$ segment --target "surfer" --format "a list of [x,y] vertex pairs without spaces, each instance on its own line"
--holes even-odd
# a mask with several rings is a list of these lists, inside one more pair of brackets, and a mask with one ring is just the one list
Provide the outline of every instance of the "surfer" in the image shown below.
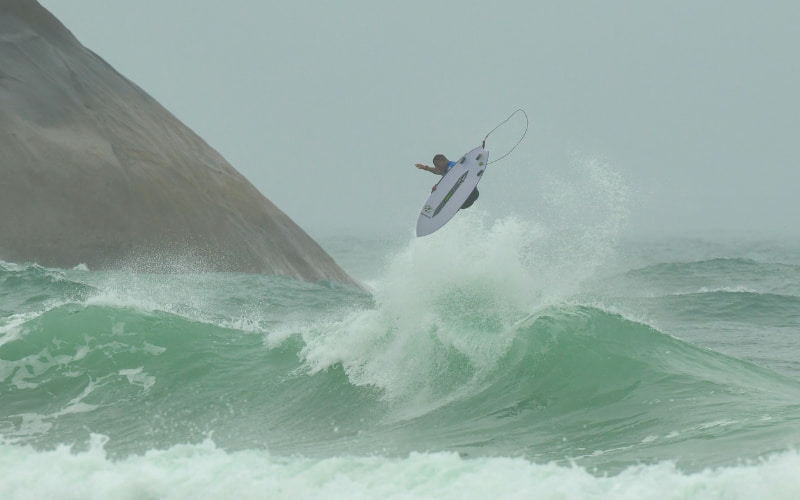
[[[434,156],[433,161],[434,167],[422,164],[415,164],[416,168],[434,173],[434,174],[443,176],[457,163],[453,161],[449,161],[443,154],[438,154]],[[464,209],[468,208],[478,199],[479,193],[476,186],[460,208]],[[432,191],[435,191],[437,185],[433,185]]]

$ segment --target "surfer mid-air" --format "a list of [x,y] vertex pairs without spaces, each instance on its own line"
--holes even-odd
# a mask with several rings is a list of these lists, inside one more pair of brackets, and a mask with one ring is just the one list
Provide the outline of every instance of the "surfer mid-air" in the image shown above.
[[[457,162],[450,161],[442,154],[437,154],[433,159],[434,168],[423,164],[415,164],[416,168],[434,173],[443,176],[441,180],[434,186],[418,217],[416,232],[417,236],[429,235],[444,226],[459,210],[470,207],[477,199],[479,195],[477,186],[489,164],[489,151],[485,149],[486,139],[496,130],[520,111],[526,118],[525,133],[529,124],[524,110],[520,109],[513,113],[503,122],[487,134],[483,141],[482,145],[466,153]],[[506,157],[524,138],[524,132],[519,141],[504,155],[494,162]]]
[[[433,159],[434,168],[427,165],[417,163],[415,166],[419,169],[428,171],[440,176],[444,176],[452,167],[456,165],[456,162],[450,161],[442,154],[437,154]],[[479,193],[476,186],[470,194],[466,201],[461,205],[460,209],[465,209],[470,207],[479,197]],[[435,191],[437,186],[438,185],[434,185],[431,191]]]
[[443,171],[442,178],[434,188],[426,201],[418,218],[416,232],[417,236],[423,236],[433,233],[443,226],[462,208],[466,208],[474,202],[478,195],[476,187],[481,178],[488,163],[489,152],[482,147],[478,147],[462,156],[457,162],[450,162],[442,155],[437,155],[434,161],[434,168],[423,165],[418,167],[432,172]]

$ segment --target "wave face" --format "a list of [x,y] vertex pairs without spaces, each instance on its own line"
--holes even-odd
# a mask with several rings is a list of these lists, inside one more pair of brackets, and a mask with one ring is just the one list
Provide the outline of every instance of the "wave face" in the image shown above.
[[[435,238],[392,243],[342,238],[328,243],[339,261],[349,263],[372,291],[248,274],[135,274],[0,263],[0,468],[11,481],[0,481],[0,498],[37,498],[57,495],[68,484],[80,484],[72,496],[87,499],[118,491],[124,498],[163,497],[188,498],[203,490],[213,497],[246,496],[486,497],[492,491],[504,497],[645,497],[673,491],[676,498],[745,498],[754,491],[768,498],[794,498],[800,488],[790,481],[800,459],[794,450],[800,442],[800,364],[795,338],[800,325],[800,251],[774,246],[769,254],[742,246],[707,247],[716,257],[696,256],[697,243],[687,244],[683,255],[632,244],[616,255],[616,212],[610,209],[590,230],[555,232],[515,217],[488,224],[480,211],[461,215]],[[52,478],[46,482],[30,481],[31,472]]]

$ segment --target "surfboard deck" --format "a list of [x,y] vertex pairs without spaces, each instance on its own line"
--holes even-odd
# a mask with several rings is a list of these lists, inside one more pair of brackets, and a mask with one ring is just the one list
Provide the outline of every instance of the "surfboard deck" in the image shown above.
[[442,227],[452,219],[480,181],[488,163],[489,151],[481,147],[477,147],[461,157],[451,169],[444,175],[426,201],[418,218],[416,232],[417,237],[429,235]]

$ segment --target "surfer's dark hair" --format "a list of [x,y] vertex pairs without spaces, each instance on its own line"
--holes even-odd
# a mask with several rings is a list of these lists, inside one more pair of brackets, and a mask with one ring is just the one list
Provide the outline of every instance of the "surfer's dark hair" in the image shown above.
[[449,160],[442,154],[438,154],[434,156],[433,161],[434,165],[437,161],[441,162],[440,161],[448,162]]

